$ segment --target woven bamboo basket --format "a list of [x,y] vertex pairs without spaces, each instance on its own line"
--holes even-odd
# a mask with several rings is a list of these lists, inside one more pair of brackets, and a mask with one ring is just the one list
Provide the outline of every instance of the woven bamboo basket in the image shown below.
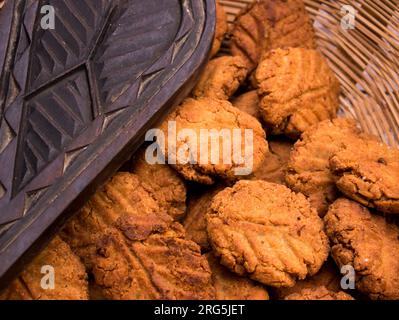
[[[340,116],[350,117],[356,119],[364,131],[378,136],[386,143],[392,146],[399,147],[399,0],[304,0],[308,11],[314,22],[319,50],[327,57],[332,68],[340,80],[342,88]],[[224,7],[231,25],[238,13],[255,0],[218,0]],[[348,12],[344,10],[348,4],[356,10],[354,24],[354,29],[347,29],[342,27],[342,22]]]

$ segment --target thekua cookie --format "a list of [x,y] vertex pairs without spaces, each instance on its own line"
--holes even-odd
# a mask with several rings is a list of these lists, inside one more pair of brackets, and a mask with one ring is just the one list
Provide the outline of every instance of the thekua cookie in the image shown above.
[[328,214],[324,217],[326,232],[329,237],[331,244],[331,252],[334,259],[340,268],[344,266],[353,269],[354,274],[355,288],[372,299],[399,299],[399,227],[395,225],[387,223],[383,217],[369,211],[368,209],[357,203],[348,199],[340,198],[329,209]]
[[330,167],[336,177],[336,185],[342,193],[366,206],[373,208],[386,213],[395,214],[399,214],[399,149],[392,148],[377,140],[372,138],[363,137],[362,139],[354,140],[347,143],[346,147],[335,152],[330,161]]
[[243,57],[251,71],[255,69],[261,59],[262,55],[273,49],[281,48],[300,47],[312,49],[316,47],[314,31],[308,14],[302,0],[259,0],[252,3],[245,11],[238,15],[233,27],[230,47],[232,54]]
[[210,300],[216,298],[212,282],[210,269],[206,258],[202,256],[198,245],[185,238],[184,229],[179,223],[154,219],[147,220],[140,216],[124,216],[117,220],[113,228],[107,230],[97,244],[97,249],[93,261],[93,272],[96,283],[101,289],[106,298],[117,300],[140,300],[144,299],[181,300]]
[[224,100],[228,100],[237,90],[247,77],[247,68],[242,58],[241,57],[223,56],[211,60],[207,65],[196,86],[193,90],[193,97],[198,98],[205,97]]
[[215,254],[220,258],[221,263],[239,275],[247,276],[266,285],[277,287],[293,286],[297,280],[301,280],[317,273],[327,258],[329,250],[328,240],[323,230],[323,225],[322,221],[303,195],[294,193],[285,186],[261,181],[247,181],[243,180],[217,194],[213,199],[211,207],[206,216],[208,235]]
[[260,109],[264,122],[272,134],[283,134],[293,138],[298,138],[305,130],[323,120],[335,118],[339,107],[340,84],[324,57],[316,50],[300,48],[291,48],[273,50],[267,53],[263,58],[256,71],[256,81],[260,98]]
[[256,119],[232,106],[230,102],[208,98],[193,99],[188,98],[173,112],[169,115],[160,127],[164,138],[164,145],[163,150],[166,161],[172,166],[187,180],[209,185],[214,184],[217,179],[235,181],[251,174],[259,168],[268,151],[268,146],[265,133],[261,125]]

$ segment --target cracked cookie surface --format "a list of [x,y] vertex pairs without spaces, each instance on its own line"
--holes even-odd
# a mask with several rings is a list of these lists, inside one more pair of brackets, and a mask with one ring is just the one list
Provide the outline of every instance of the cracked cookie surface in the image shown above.
[[323,225],[322,221],[303,195],[294,193],[284,186],[263,181],[240,181],[231,188],[227,188],[214,197],[211,207],[206,216],[208,236],[215,253],[220,259],[221,263],[237,274],[247,276],[266,285],[277,287],[286,287],[293,286],[297,280],[316,274],[327,259],[329,249],[328,240],[323,230]]
[[316,47],[314,31],[302,0],[291,0],[289,1],[279,0],[256,1],[237,17],[233,29],[230,45],[230,49],[233,55],[243,57],[251,71],[256,68],[261,58],[262,54],[270,50],[279,48],[300,47],[312,49]]
[[324,218],[327,235],[328,235],[332,246],[331,252],[334,259],[339,266],[350,265],[355,269],[356,289],[367,295],[372,299],[399,299],[399,230],[398,226],[387,223],[383,217],[375,214],[371,214],[368,209],[353,201],[343,198],[339,198],[330,208],[328,213]]
[[[32,261],[10,285],[10,286],[0,293],[0,300],[89,300],[87,275],[84,267],[77,256],[73,253],[68,245],[56,235],[50,242]],[[42,266],[51,266],[54,271],[54,288],[46,290],[42,288],[41,284],[43,279],[47,273],[42,273]]]
[[[202,98],[196,100],[189,98],[184,101],[175,111],[171,113],[160,127],[165,137],[165,156],[167,160],[186,180],[194,181],[204,184],[213,184],[217,178],[233,181],[250,174],[260,166],[268,151],[268,146],[263,128],[256,119],[232,106],[230,102],[226,101],[207,98]],[[205,129],[209,133],[217,131],[216,138],[221,136],[225,137],[229,136],[234,137],[234,130],[238,130],[241,135],[241,147],[234,148],[234,141],[230,144],[231,156],[231,161],[226,161],[223,152],[223,138],[216,140],[216,146],[219,141],[219,150],[213,146],[210,139],[201,138]],[[168,128],[171,123],[175,123],[177,133],[189,130],[195,132],[195,136],[191,138],[186,133],[177,138],[168,139]],[[246,164],[250,164],[252,157],[253,165],[248,172],[241,172],[245,165],[235,160],[245,155],[245,150],[247,150]],[[253,143],[246,144],[245,133],[253,133]],[[188,162],[187,159],[191,159],[194,154],[196,161]],[[212,161],[212,154],[216,155]],[[204,151],[208,150],[207,157]],[[252,144],[253,150],[249,150]],[[183,154],[179,151],[183,150]]]
[[330,169],[329,160],[334,154],[338,150],[343,147],[350,141],[357,138],[361,133],[354,121],[345,119],[333,119],[324,121],[310,128],[302,135],[300,140],[295,144],[290,156],[287,167],[286,182],[289,187],[296,192],[300,192],[307,196],[313,207],[317,209],[319,215],[323,216],[327,211],[329,205],[340,195],[335,185],[335,179]]
[[261,99],[260,106],[262,117],[267,127],[271,130],[272,134],[284,134],[293,138],[299,137],[301,133],[313,125],[324,120],[335,118],[339,107],[339,100],[340,86],[336,77],[319,51],[300,48],[291,48],[285,50],[279,49],[271,51],[265,55],[256,72],[256,81],[258,88],[258,93]]
[[94,263],[93,273],[97,284],[108,299],[126,300],[157,299],[178,300],[185,299],[208,300],[216,298],[211,278],[211,272],[206,258],[201,255],[200,248],[193,242],[186,239],[183,228],[179,223],[157,220],[137,219],[133,216],[119,218],[113,229],[109,229],[98,243]]
[[63,239],[70,245],[72,249],[82,260],[90,271],[92,267],[93,255],[95,257],[96,243],[106,229],[110,227],[122,216],[127,216],[134,215],[137,219],[141,218],[149,221],[162,220],[170,221],[173,219],[163,211],[153,197],[152,188],[141,181],[134,174],[126,173],[117,173],[101,188],[96,192],[84,206],[66,225],[60,234]]
[[247,77],[247,68],[242,58],[240,57],[226,56],[222,56],[209,61],[196,86],[193,91],[193,98],[207,97],[216,99],[227,100],[232,96]]
[[153,197],[157,202],[160,208],[164,210],[176,220],[180,220],[185,215],[186,209],[186,192],[187,194],[185,183],[175,170],[166,164],[158,164],[160,163],[152,164],[148,163],[145,158],[146,149],[142,148],[139,152],[137,152],[134,158],[131,172],[136,175],[139,180],[147,184],[153,190],[151,193]]
[[354,140],[347,144],[346,148],[337,151],[330,160],[330,166],[337,179],[336,184],[341,192],[364,205],[386,213],[395,214],[399,214],[399,150],[390,147],[375,139],[364,139]]
[[269,296],[265,287],[247,278],[241,277],[233,273],[219,263],[218,259],[211,253],[207,253],[206,255],[212,274],[212,281],[215,288],[216,298],[218,300],[268,300]]

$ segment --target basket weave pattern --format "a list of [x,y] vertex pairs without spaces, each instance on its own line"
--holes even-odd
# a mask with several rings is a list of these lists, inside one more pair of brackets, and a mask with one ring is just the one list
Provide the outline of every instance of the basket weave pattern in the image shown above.
[[[379,136],[386,144],[399,147],[399,0],[360,0],[356,1],[348,0],[304,0],[307,8],[313,20],[320,51],[327,57],[332,68],[340,80],[342,88],[340,115],[356,119],[364,131]],[[219,0],[226,10],[230,25],[234,20],[236,15],[254,0]],[[347,30],[341,27],[341,23],[347,12],[342,10],[345,5],[350,5],[356,10],[354,29]]]

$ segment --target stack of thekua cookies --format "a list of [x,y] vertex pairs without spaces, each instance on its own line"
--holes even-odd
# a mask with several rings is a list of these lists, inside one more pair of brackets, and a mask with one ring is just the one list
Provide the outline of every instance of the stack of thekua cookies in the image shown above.
[[[236,150],[232,150],[233,161],[224,161],[224,155],[219,152],[217,161],[180,161],[176,151],[188,143],[186,137],[179,137],[166,147],[162,156],[166,163],[149,164],[145,147],[135,155],[126,172],[119,172],[89,200],[42,253],[26,269],[3,294],[2,298],[17,299],[267,299],[317,299],[350,300],[354,298],[369,299],[399,299],[399,227],[387,221],[399,213],[399,152],[360,130],[354,120],[338,118],[340,86],[327,61],[317,49],[313,27],[302,0],[258,0],[238,16],[230,31],[222,7],[217,7],[218,19],[212,57],[193,92],[158,128],[167,139],[170,134],[169,123],[174,123],[176,131],[189,130],[200,135],[202,130],[252,131],[251,171],[237,176],[242,163],[234,157]],[[56,274],[56,290],[43,290],[40,286],[40,267],[45,264],[54,266]],[[227,37],[231,55],[221,55],[218,50]],[[188,144],[190,155],[200,152],[200,145]]]

